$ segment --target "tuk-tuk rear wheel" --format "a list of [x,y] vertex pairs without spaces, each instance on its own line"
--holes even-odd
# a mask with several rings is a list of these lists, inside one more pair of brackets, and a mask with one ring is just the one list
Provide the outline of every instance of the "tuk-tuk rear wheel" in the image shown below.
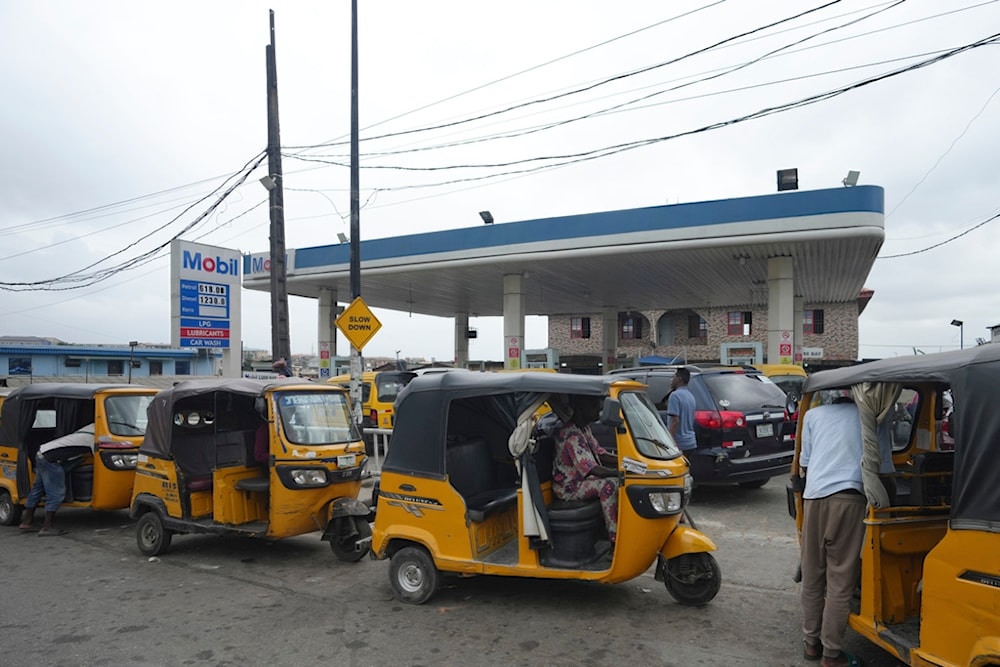
[[440,574],[428,552],[423,547],[415,546],[409,546],[401,549],[392,556],[390,564],[390,583],[396,598],[401,601],[413,604],[421,604],[430,599],[440,586]]
[[172,536],[171,531],[164,526],[161,518],[155,510],[150,510],[141,516],[138,522],[136,531],[137,545],[141,553],[148,556],[156,556],[166,551],[170,544]]
[[341,535],[342,530],[337,530],[330,540],[330,545],[333,552],[338,559],[345,562],[358,562],[371,550],[367,547],[359,550],[356,546],[358,541],[372,537],[371,526],[364,517],[349,516],[341,520],[353,523],[353,529],[346,532],[352,533],[345,537]]
[[22,509],[19,505],[14,504],[8,491],[4,490],[0,490],[0,525],[9,526],[16,524],[20,521]]
[[683,604],[690,606],[702,606],[713,600],[721,588],[721,570],[716,560],[709,552],[683,554],[665,562],[664,582],[667,590],[674,599]]

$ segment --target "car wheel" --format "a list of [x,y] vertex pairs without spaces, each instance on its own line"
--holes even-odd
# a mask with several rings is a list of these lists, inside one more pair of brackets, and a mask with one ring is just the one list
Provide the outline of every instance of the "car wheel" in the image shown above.
[[166,551],[170,544],[173,533],[165,527],[159,514],[155,510],[151,510],[142,515],[138,522],[136,535],[138,548],[143,555],[152,556],[158,555]]
[[[348,526],[337,526],[342,530],[337,530],[330,540],[331,549],[338,559],[345,562],[357,562],[370,552],[370,539],[372,535],[371,527],[365,517],[343,517],[342,521],[348,522],[353,530],[347,530]],[[364,546],[359,549],[357,545],[361,541],[365,541]],[[341,536],[342,531],[350,533],[349,534]]]
[[721,588],[721,571],[716,560],[711,554],[703,552],[684,554],[667,561],[664,576],[664,582],[667,590],[674,599],[683,604],[690,606],[702,606],[713,600]]
[[440,585],[440,574],[428,552],[422,547],[411,546],[401,549],[392,556],[390,564],[390,583],[396,598],[401,601],[413,604],[422,604],[432,597]]
[[21,518],[22,509],[20,505],[14,504],[9,492],[5,490],[0,490],[0,525],[6,526],[10,526],[19,522]]
[[763,479],[749,481],[739,482],[738,484],[741,488],[752,489],[757,489],[763,487],[769,481],[768,477]]

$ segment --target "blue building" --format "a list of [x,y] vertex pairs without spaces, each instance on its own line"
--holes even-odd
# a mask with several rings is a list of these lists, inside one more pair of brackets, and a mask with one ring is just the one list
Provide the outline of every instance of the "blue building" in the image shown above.
[[89,345],[64,344],[43,338],[26,338],[0,337],[0,379],[11,387],[36,381],[125,382],[131,381],[141,383],[145,380],[195,376],[212,376],[218,374],[218,365],[221,359],[221,351],[215,350],[146,345],[95,346]]

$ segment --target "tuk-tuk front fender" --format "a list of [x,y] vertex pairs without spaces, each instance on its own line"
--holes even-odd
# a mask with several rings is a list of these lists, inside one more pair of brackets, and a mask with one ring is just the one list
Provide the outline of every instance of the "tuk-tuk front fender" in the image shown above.
[[355,498],[344,497],[335,499],[330,505],[329,516],[329,521],[346,516],[367,516],[370,512],[370,508],[362,501]]
[[699,531],[688,526],[678,525],[676,529],[672,532],[659,552],[662,557],[668,560],[675,558],[683,554],[708,552],[717,550],[716,546],[712,540]]

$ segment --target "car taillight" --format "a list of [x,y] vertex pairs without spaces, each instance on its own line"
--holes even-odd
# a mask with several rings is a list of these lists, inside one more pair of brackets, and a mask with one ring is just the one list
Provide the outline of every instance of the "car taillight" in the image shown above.
[[[743,413],[732,411],[695,411],[695,422],[702,427],[708,429],[726,429],[741,428],[745,426],[745,418]],[[723,441],[720,445],[724,448],[730,448],[742,446],[743,440],[738,441]]]
[[727,428],[739,428],[745,426],[745,418],[742,412],[726,411],[696,411],[694,416],[696,423],[704,428],[712,429]]
[[721,428],[722,424],[720,414],[715,411],[696,411],[694,415],[695,422],[700,426],[707,429],[714,429]]

